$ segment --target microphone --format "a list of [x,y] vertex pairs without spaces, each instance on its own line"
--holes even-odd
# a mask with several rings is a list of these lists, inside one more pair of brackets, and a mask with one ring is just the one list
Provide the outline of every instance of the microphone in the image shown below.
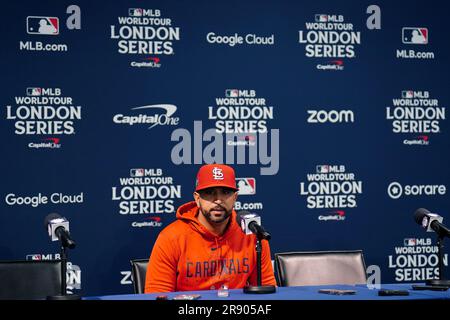
[[236,218],[238,223],[241,227],[243,232],[247,235],[251,234],[255,234],[257,238],[256,247],[256,254],[257,268],[256,266],[257,274],[257,285],[248,285],[244,286],[243,291],[244,293],[257,294],[265,294],[272,293],[276,292],[276,286],[270,285],[262,285],[262,249],[261,240],[271,240],[271,235],[261,226],[261,218],[259,215],[245,211],[239,211]]
[[265,230],[261,224],[261,218],[259,215],[245,211],[239,211],[237,214],[237,222],[241,227],[241,228],[246,235],[254,233],[259,239],[271,240],[271,235]]
[[73,249],[77,244],[71,239],[69,229],[69,221],[65,218],[56,213],[48,214],[44,220],[44,228],[48,230],[48,233],[52,240],[52,241],[56,241],[60,240],[63,247],[67,247]]
[[447,227],[442,224],[443,219],[444,218],[434,213],[430,213],[426,208],[420,208],[415,211],[414,216],[415,221],[424,228],[428,232],[434,231],[441,237],[445,236],[450,237],[450,231]]

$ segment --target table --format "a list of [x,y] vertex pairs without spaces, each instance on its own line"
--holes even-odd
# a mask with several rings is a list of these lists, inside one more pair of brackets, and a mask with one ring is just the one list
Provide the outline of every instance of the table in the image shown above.
[[[353,286],[347,285],[333,285],[311,286],[287,287],[278,287],[276,293],[270,294],[244,294],[242,289],[229,289],[229,296],[224,298],[217,296],[217,290],[200,291],[178,292],[164,293],[170,301],[174,297],[181,294],[201,294],[200,300],[220,300],[224,302],[232,300],[446,300],[450,300],[450,290],[444,291],[418,290],[412,290],[412,284],[382,284],[381,289],[398,290],[409,290],[409,296],[378,296],[378,289],[370,289],[365,285],[357,285]],[[112,295],[85,297],[82,299],[89,300],[155,300],[160,294],[123,294],[121,295]],[[330,289],[353,290],[357,292],[353,295],[336,295],[319,293],[318,289]]]

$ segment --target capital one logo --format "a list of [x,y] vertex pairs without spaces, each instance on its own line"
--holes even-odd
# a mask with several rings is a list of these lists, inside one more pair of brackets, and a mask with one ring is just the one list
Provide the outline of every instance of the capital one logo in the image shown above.
[[214,180],[223,180],[224,178],[223,174],[222,169],[215,167],[214,167],[212,171]]
[[420,196],[427,195],[425,196],[446,195],[446,185],[407,185],[403,186],[398,182],[393,182],[389,184],[387,191],[390,198],[394,199],[398,199],[403,196]]
[[[148,124],[152,125],[147,129],[151,129],[158,125],[178,125],[179,117],[172,117],[175,112],[176,112],[177,108],[175,105],[169,104],[156,104],[154,105],[148,105],[137,107],[132,108],[133,111],[138,110],[137,112],[151,112],[151,114],[140,113],[131,115],[117,114],[113,116],[113,122],[117,124],[123,124],[132,126],[136,124],[139,125],[144,125]],[[165,113],[158,112],[154,112],[154,110],[162,109]]]

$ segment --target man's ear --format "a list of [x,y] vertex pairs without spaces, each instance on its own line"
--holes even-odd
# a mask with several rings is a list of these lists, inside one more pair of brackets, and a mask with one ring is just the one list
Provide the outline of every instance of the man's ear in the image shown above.
[[197,205],[197,207],[200,207],[199,203],[199,199],[200,197],[199,193],[195,192],[194,191],[193,196],[195,201]]

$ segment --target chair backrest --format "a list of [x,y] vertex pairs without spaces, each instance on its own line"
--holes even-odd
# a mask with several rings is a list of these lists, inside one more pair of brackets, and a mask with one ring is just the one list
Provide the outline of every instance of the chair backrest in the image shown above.
[[297,252],[275,253],[275,260],[277,271],[278,282],[280,286],[296,286],[319,285],[346,284],[350,285],[361,284],[365,284],[367,280],[366,271],[362,250],[355,250],[351,251],[328,251],[306,252]]
[[61,294],[61,285],[62,281],[61,272],[61,260],[47,260],[33,261],[21,260],[19,261],[0,261],[0,299],[5,300],[21,300],[44,299],[48,296],[57,295]]
[[130,262],[132,266],[132,274],[134,290],[135,293],[144,293],[145,283],[146,274],[148,261],[148,257],[147,259],[136,259],[130,260]]

